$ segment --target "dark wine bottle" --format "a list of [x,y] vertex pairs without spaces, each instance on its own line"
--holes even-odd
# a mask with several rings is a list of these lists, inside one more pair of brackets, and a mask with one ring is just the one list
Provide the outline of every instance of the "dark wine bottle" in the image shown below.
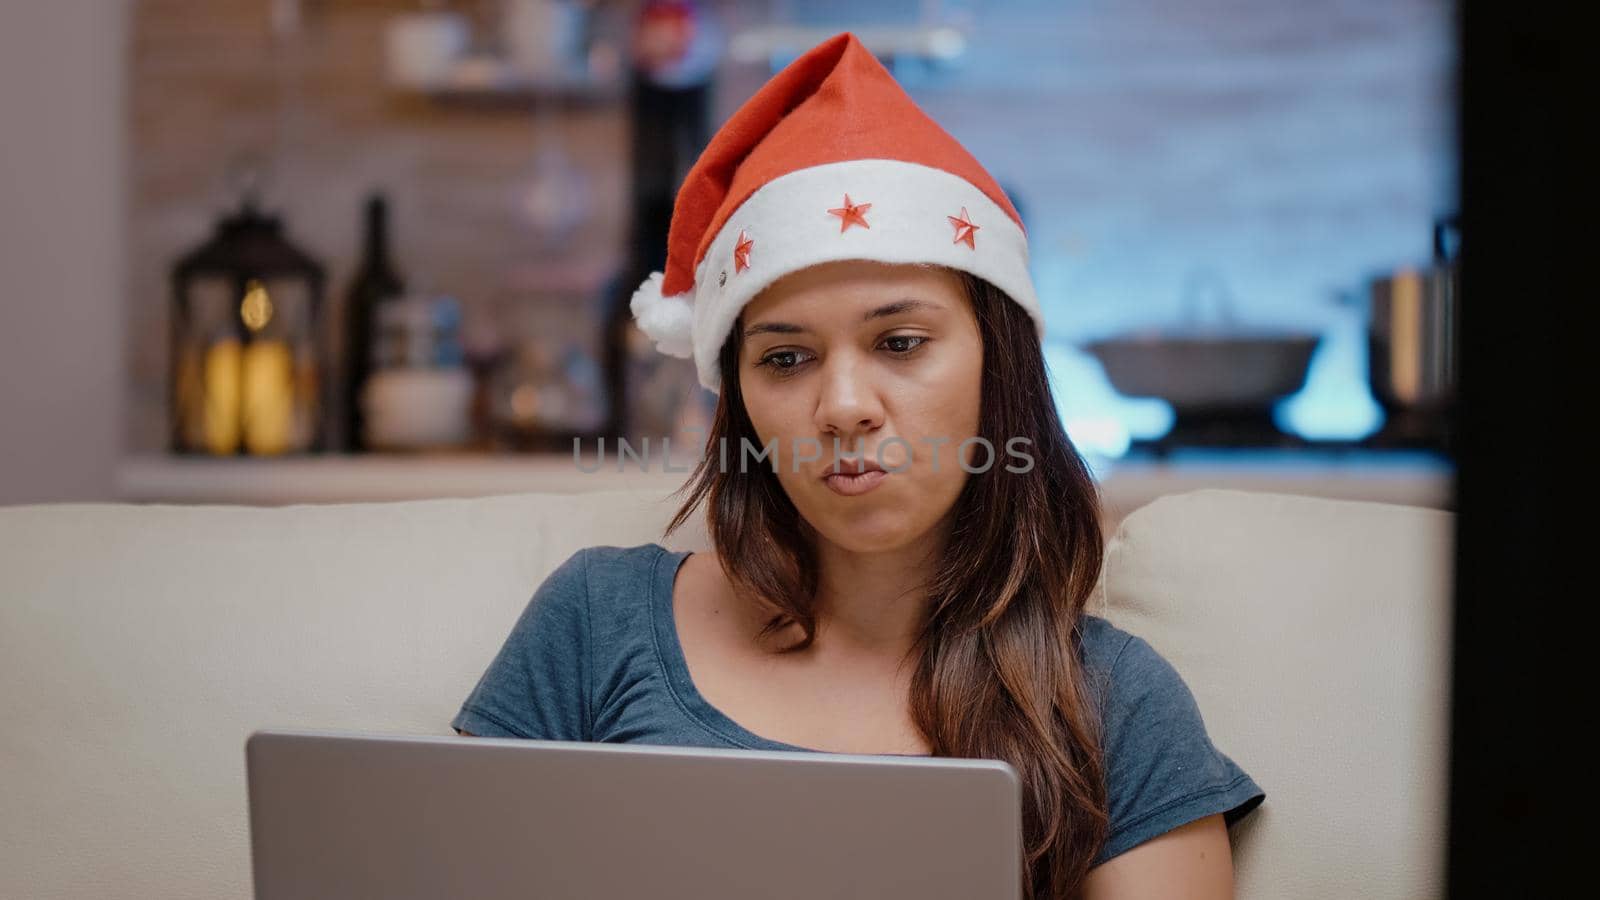
[[344,326],[344,389],[343,394],[345,447],[351,452],[367,451],[364,418],[360,402],[361,393],[372,371],[372,345],[380,306],[402,294],[405,287],[390,258],[388,243],[388,204],[382,192],[373,192],[367,199],[365,217],[365,244],[361,263],[347,293]]
[[[602,433],[635,441],[648,434],[658,440],[662,432],[645,405],[643,384],[638,383],[634,362],[641,352],[656,363],[659,355],[634,322],[630,306],[632,294],[651,272],[664,269],[675,195],[690,167],[709,141],[712,83],[707,79],[685,86],[662,86],[647,71],[636,67],[632,72],[629,113],[631,122],[631,181],[630,228],[627,258],[609,285],[608,307],[601,342],[610,413]],[[692,372],[692,364],[676,360],[666,365],[684,364]]]

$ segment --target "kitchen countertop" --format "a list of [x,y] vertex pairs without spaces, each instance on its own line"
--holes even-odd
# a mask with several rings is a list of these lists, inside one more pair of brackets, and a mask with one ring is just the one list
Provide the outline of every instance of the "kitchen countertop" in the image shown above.
[[[275,505],[306,503],[370,502],[531,492],[575,493],[596,490],[651,488],[668,494],[684,484],[688,472],[664,471],[659,460],[651,460],[648,472],[632,462],[621,472],[612,457],[596,473],[578,471],[571,454],[490,455],[478,453],[430,453],[426,454],[333,455],[272,458],[217,458],[147,455],[125,458],[117,468],[117,493],[121,501],[148,503]],[[1367,450],[1175,450],[1165,458],[1137,457],[1090,462],[1102,488],[1103,503],[1110,523],[1161,495],[1209,487],[1277,492],[1453,509],[1454,466],[1447,457],[1419,451]],[[593,456],[585,455],[584,465],[593,466]]]

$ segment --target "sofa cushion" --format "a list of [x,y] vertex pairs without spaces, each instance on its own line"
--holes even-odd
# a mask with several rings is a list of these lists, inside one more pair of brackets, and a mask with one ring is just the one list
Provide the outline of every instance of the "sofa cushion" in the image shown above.
[[1239,897],[1442,897],[1445,859],[1453,513],[1415,507],[1227,490],[1202,490],[1158,499],[1127,517],[1108,543],[1105,574],[1091,611],[1144,638],[1175,666],[1194,694],[1213,742],[1255,777],[1267,794],[1266,803],[1233,830]]
[[[0,897],[247,898],[252,895],[243,742],[259,728],[351,730],[403,734],[454,734],[447,724],[539,584],[565,557],[588,544],[655,542],[676,506],[656,494],[626,492],[523,494],[473,499],[276,507],[63,504],[0,508],[0,748]],[[705,539],[689,525],[673,545]]]

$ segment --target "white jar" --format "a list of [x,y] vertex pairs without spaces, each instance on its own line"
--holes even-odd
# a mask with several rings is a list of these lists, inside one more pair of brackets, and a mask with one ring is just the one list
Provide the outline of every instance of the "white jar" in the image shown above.
[[517,74],[525,77],[556,80],[573,75],[583,55],[583,41],[586,24],[586,9],[571,0],[505,0],[502,15],[502,36],[509,63]]
[[442,11],[400,14],[390,19],[385,31],[385,53],[386,75],[391,85],[409,89],[426,89],[440,86],[448,81],[453,67],[466,51],[470,41],[470,25],[461,14]]
[[474,377],[466,368],[400,368],[380,370],[369,378],[361,398],[365,421],[365,438],[369,446],[381,449],[422,449],[456,447],[469,443],[472,437],[471,404],[474,391]]

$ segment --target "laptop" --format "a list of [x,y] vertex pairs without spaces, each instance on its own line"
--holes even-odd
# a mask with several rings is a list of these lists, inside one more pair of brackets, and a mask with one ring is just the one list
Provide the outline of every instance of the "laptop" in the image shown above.
[[463,737],[259,730],[245,741],[253,873],[256,900],[331,898],[562,900],[566,898],[652,898],[658,900],[885,898],[1013,900],[1021,895],[1020,782],[1013,768],[1001,761]]

